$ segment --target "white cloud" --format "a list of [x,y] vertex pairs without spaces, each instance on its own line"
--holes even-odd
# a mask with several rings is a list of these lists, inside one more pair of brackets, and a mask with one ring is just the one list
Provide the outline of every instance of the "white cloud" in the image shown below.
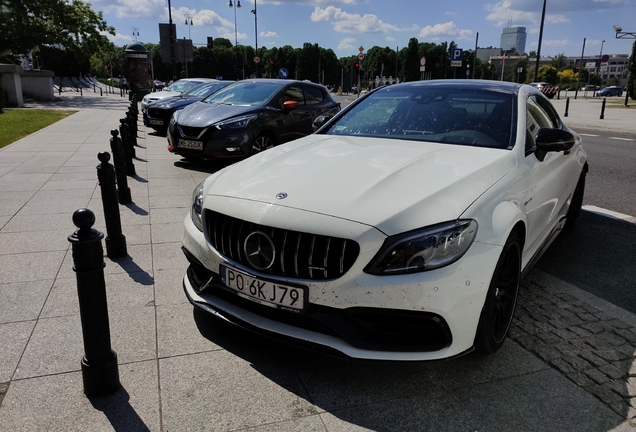
[[452,20],[451,22],[435,24],[434,26],[427,26],[421,29],[418,35],[418,37],[433,39],[437,39],[446,36],[458,37],[460,39],[466,39],[470,38],[473,34],[473,30],[463,29],[459,29]]
[[363,15],[348,13],[339,8],[332,6],[325,8],[316,7],[310,18],[314,22],[318,22],[322,21],[333,22],[334,30],[341,33],[371,33],[401,31],[406,30],[384,22],[378,18],[376,14],[367,14]]
[[[504,0],[494,4],[486,4],[484,7],[489,13],[486,18],[487,20],[494,21],[496,26],[503,26],[511,22],[515,25],[523,25],[536,24],[540,23],[541,17],[541,7],[536,4],[538,2],[530,2],[522,0]],[[565,15],[552,13],[546,13],[545,19],[547,23],[555,24],[562,23],[571,21]],[[566,0],[562,0],[560,6],[559,11],[568,11],[570,12],[580,10],[578,5],[572,9],[566,4],[571,3]],[[549,6],[554,10],[554,5],[560,2],[554,2]],[[576,0],[581,4],[586,0]]]
[[263,32],[265,31],[261,32],[260,32],[259,36],[267,38],[277,38],[280,36],[275,32],[271,31]]
[[569,45],[571,43],[567,40],[546,40],[542,42],[542,46],[551,47],[564,47]]
[[355,49],[355,45],[353,44],[357,41],[356,40],[355,38],[346,38],[342,40],[341,40],[337,48],[339,50],[350,50]]

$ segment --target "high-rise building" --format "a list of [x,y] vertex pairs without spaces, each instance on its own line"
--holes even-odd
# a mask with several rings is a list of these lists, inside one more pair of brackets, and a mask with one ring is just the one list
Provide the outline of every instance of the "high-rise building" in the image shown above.
[[526,31],[526,27],[508,27],[503,29],[500,42],[500,46],[502,50],[508,51],[513,49],[520,54],[524,54],[525,52],[526,39],[527,35]]

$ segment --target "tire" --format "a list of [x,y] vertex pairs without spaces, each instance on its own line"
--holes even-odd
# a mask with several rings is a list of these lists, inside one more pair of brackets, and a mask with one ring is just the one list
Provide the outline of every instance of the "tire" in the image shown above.
[[571,200],[570,206],[566,215],[566,221],[564,229],[568,231],[572,231],[575,227],[579,218],[582,206],[584,194],[585,186],[586,170],[584,169],[581,174]]
[[518,234],[513,231],[507,240],[496,266],[481,314],[474,345],[477,352],[481,354],[491,354],[500,349],[504,342],[511,324],[517,300],[521,275],[521,244]]
[[259,153],[270,148],[274,147],[275,144],[273,139],[269,135],[265,134],[260,134],[254,141],[252,145],[252,155]]

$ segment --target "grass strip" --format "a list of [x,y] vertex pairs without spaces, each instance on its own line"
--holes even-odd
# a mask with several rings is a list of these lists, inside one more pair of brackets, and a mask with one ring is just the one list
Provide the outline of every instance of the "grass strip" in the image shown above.
[[73,110],[57,110],[35,109],[4,109],[4,112],[0,116],[0,148],[1,148],[52,124],[77,112]]

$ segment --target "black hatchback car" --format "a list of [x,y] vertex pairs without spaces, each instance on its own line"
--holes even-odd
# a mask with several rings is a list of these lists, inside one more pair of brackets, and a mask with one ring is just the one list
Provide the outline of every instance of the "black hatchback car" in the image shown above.
[[146,110],[143,113],[143,122],[145,126],[149,127],[162,134],[166,133],[171,116],[174,112],[209,96],[224,87],[234,82],[227,80],[225,81],[216,81],[203,83],[196,86],[177,96],[162,99],[149,103]]
[[236,82],[222,89],[207,98],[174,113],[170,121],[168,135],[168,150],[187,158],[244,158],[277,145],[308,135],[313,132],[312,124],[316,118],[323,115],[332,116],[341,110],[339,103],[335,102],[324,86],[308,82],[289,80],[253,79]]

